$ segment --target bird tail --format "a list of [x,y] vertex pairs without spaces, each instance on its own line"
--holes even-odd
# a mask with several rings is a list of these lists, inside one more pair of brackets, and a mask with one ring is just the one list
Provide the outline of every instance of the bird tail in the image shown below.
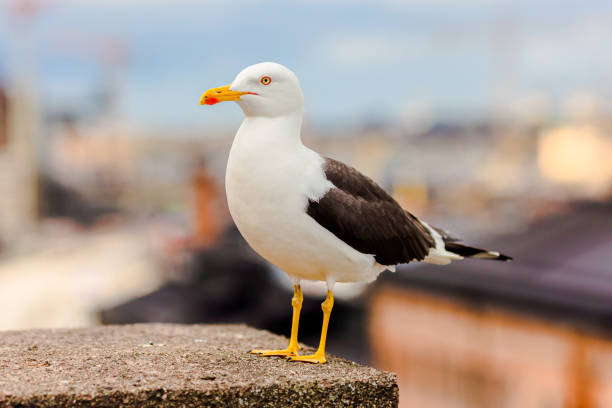
[[460,260],[466,258],[483,259],[487,259],[503,261],[509,261],[513,258],[495,251],[491,251],[465,245],[459,243],[460,239],[446,231],[437,227],[433,227],[422,221],[420,221],[428,230],[434,240],[434,247],[431,248],[429,253],[423,260],[424,262],[441,265],[449,264],[453,260]]
[[491,251],[487,250],[460,244],[456,242],[445,242],[445,249],[450,252],[467,258],[481,259],[485,259],[503,261],[508,261],[512,260],[512,257],[502,254],[496,251]]

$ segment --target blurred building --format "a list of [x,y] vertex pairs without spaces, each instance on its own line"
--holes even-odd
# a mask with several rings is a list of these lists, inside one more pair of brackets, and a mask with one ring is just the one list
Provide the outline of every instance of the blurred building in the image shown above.
[[561,214],[535,223],[524,233],[486,244],[516,257],[512,263],[465,261],[442,267],[412,265],[400,268],[396,274],[387,274],[374,289],[371,299],[370,330],[375,364],[398,374],[401,407],[612,407],[612,216],[612,204],[580,204],[572,206]]
[[4,197],[0,202],[0,242],[13,243],[20,240],[24,234],[31,232],[36,222],[37,214],[37,172],[36,157],[34,149],[35,136],[38,129],[36,106],[26,88],[17,86],[5,90],[0,103],[2,112],[0,116],[0,197]]
[[7,95],[6,90],[0,81],[0,149],[5,148],[8,142],[8,99]]

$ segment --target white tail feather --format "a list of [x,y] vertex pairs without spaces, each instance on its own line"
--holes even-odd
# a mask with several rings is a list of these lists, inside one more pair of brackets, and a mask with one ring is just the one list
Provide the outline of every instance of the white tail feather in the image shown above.
[[434,240],[435,246],[431,248],[429,253],[423,260],[423,262],[439,265],[445,265],[451,263],[452,260],[459,260],[464,259],[464,257],[450,252],[445,249],[445,244],[440,234],[426,223],[422,221],[419,222],[427,228]]

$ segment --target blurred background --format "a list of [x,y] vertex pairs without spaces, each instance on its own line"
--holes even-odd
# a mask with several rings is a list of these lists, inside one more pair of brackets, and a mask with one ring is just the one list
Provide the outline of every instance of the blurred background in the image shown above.
[[[235,230],[225,204],[223,181],[228,150],[243,113],[232,103],[209,108],[197,106],[201,93],[211,87],[228,84],[243,67],[262,61],[277,61],[298,74],[307,101],[303,141],[313,149],[357,167],[387,188],[402,205],[434,225],[442,225],[472,244],[498,249],[516,258],[511,264],[467,260],[444,268],[411,264],[384,274],[374,285],[340,285],[327,343],[329,352],[399,373],[401,407],[612,407],[612,3],[556,1],[415,0],[258,2],[131,0],[5,0],[0,3],[0,330],[159,321],[190,323],[239,322],[285,334],[289,334],[291,285],[286,276],[253,253]],[[306,283],[299,339],[312,346],[318,343],[324,286]]]

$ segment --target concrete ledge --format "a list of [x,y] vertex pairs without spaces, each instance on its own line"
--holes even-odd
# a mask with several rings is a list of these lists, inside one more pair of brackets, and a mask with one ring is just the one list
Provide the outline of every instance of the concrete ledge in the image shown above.
[[287,339],[241,325],[192,325],[142,324],[125,326],[109,326],[81,329],[41,330],[0,332],[0,407],[227,407],[275,407],[279,406],[338,407],[396,407],[398,403],[398,389],[394,375],[331,356],[328,363],[320,366],[300,363],[291,363],[278,358],[261,358],[247,353],[252,348],[286,347]]

